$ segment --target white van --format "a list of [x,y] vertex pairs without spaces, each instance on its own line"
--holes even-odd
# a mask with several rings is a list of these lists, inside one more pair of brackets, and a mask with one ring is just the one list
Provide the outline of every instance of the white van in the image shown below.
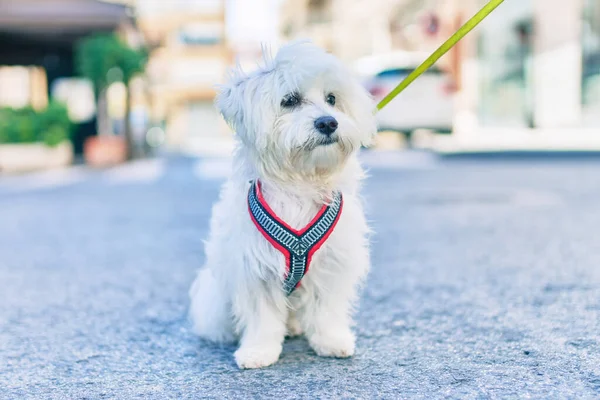
[[[452,78],[434,65],[377,114],[377,118],[380,131],[397,131],[409,136],[417,129],[427,129],[442,133],[448,133],[452,131],[453,107]],[[410,52],[394,52],[362,58],[356,61],[353,66],[355,71],[361,78],[366,88],[373,96],[377,102],[381,100],[423,61],[427,58],[429,54]]]

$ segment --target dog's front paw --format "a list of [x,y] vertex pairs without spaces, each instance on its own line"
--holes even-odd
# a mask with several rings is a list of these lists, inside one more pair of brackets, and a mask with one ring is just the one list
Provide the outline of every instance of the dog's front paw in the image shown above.
[[278,361],[280,355],[282,350],[282,345],[263,345],[261,346],[241,346],[235,353],[235,357],[238,367],[242,369],[252,369],[266,367],[271,365]]
[[346,358],[354,355],[355,347],[355,336],[349,331],[347,332],[339,333],[337,332],[321,334],[315,334],[310,337],[309,343],[312,348],[319,356],[326,357]]

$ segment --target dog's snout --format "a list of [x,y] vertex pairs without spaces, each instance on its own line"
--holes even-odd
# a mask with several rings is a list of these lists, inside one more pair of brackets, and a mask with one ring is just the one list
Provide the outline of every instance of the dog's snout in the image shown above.
[[330,116],[324,116],[316,119],[314,123],[315,128],[321,133],[326,135],[330,135],[334,133],[338,126],[338,122],[334,117]]

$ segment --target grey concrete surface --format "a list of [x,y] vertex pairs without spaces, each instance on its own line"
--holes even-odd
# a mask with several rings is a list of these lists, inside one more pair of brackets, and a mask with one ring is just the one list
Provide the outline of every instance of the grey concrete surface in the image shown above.
[[600,398],[600,160],[445,160],[397,154],[365,156],[372,169],[365,188],[369,218],[376,233],[372,247],[373,265],[357,317],[358,348],[356,356],[348,360],[321,359],[312,352],[304,339],[287,340],[280,363],[263,370],[239,371],[232,358],[233,347],[207,344],[193,336],[186,316],[188,288],[203,259],[202,240],[207,232],[207,220],[220,183],[213,170],[188,159],[169,159],[150,172],[124,173],[122,179],[107,178],[107,172],[86,172],[64,183],[20,183],[27,178],[0,180],[0,399],[222,399],[280,398],[417,399]]

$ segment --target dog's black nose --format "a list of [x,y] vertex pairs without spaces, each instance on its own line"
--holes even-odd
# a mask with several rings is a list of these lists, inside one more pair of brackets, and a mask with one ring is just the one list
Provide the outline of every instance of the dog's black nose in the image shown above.
[[329,136],[335,132],[338,126],[338,122],[334,117],[328,116],[324,116],[316,119],[314,123],[315,128],[321,133]]

